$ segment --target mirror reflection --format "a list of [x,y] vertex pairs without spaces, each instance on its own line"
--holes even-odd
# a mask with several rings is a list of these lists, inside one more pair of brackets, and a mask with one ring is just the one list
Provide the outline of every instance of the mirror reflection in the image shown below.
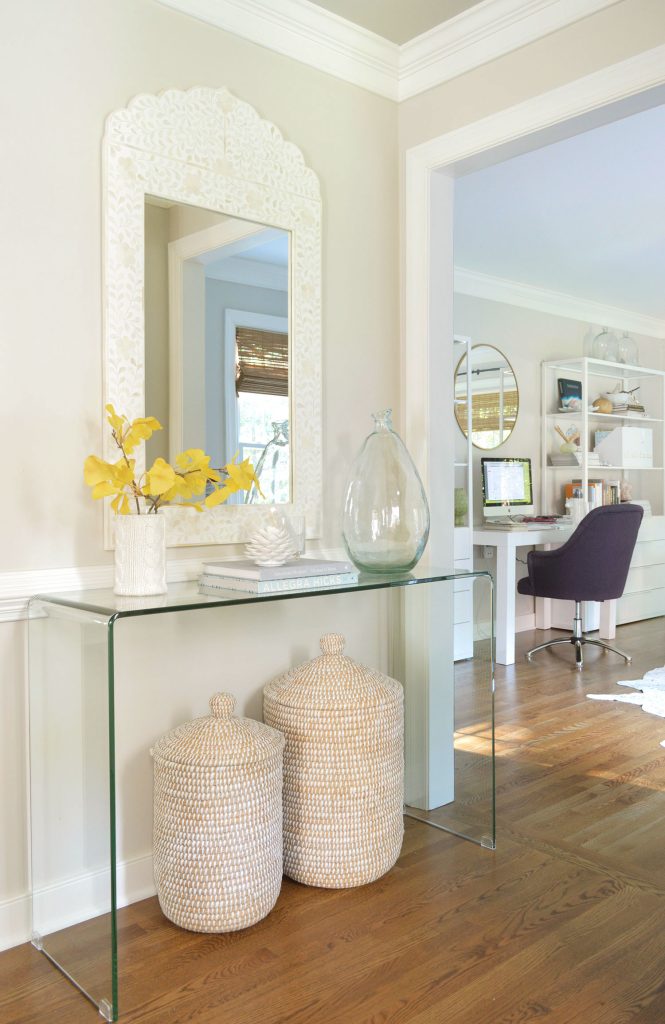
[[238,453],[239,459],[250,458],[258,473],[264,498],[254,489],[244,500],[255,503],[285,503],[290,500],[291,480],[289,361],[289,232],[151,196],[145,196],[145,315],[146,411],[159,419],[165,429],[152,436],[146,447],[146,459],[171,458],[186,448],[204,448],[212,457],[213,466],[223,466]]
[[471,367],[470,380],[466,354],[460,361],[455,371],[455,416],[464,435],[468,437],[468,396],[471,400],[471,438],[473,446],[486,450],[496,448],[506,441],[514,429],[519,407],[519,394],[515,374],[509,362],[500,350],[490,345],[478,345],[471,348]]

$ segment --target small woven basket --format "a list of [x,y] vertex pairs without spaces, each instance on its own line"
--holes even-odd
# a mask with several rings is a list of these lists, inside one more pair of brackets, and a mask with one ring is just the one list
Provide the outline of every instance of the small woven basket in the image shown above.
[[151,751],[154,761],[154,873],[159,902],[164,915],[182,928],[199,932],[228,932],[248,927],[265,917],[274,906],[280,891],[282,875],[282,766],[284,739],[277,731],[250,719],[232,717],[235,701],[231,695],[219,693],[210,699],[211,715],[189,722],[162,736]]
[[343,656],[344,638],[338,634],[327,634],[321,638],[322,656],[272,681],[264,688],[264,716],[266,723],[284,733],[284,872],[303,884],[328,888],[343,888],[367,884],[392,868],[400,853],[403,837],[404,760],[403,755],[403,692],[400,683]]

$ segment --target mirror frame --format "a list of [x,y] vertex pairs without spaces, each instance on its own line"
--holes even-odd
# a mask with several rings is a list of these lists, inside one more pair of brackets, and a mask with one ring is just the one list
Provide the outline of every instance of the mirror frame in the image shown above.
[[[514,422],[508,435],[500,442],[492,448],[485,448],[473,442],[473,404],[472,399],[469,421],[471,425],[471,445],[481,452],[494,451],[503,446],[511,437],[515,429],[519,414],[519,387],[514,369],[510,361],[503,351],[496,346],[488,343],[481,342],[470,346],[468,356],[472,362],[472,354],[474,349],[483,348],[490,348],[497,352],[505,360],[513,375],[515,382],[515,389],[517,393],[517,409]],[[468,439],[466,431],[457,415],[457,408],[455,394],[458,373],[463,362],[468,357],[466,352],[459,359],[454,371],[453,380],[454,418],[464,438]]]
[[[306,516],[307,538],[321,535],[322,501],[321,290],[321,205],[319,181],[296,146],[284,140],[278,129],[226,89],[199,87],[187,91],[171,90],[156,96],[142,94],[108,117],[103,147],[104,199],[104,400],[131,419],[151,413],[145,409],[144,254],[145,195],[153,195],[290,232],[289,291],[291,502],[279,509]],[[178,506],[165,507],[167,547],[245,542],[267,513],[266,505],[220,506],[202,513]],[[105,502],[105,548],[112,549],[114,516],[107,498]],[[104,451],[106,459],[117,457],[104,419]],[[144,471],[143,446],[137,454],[137,470]]]

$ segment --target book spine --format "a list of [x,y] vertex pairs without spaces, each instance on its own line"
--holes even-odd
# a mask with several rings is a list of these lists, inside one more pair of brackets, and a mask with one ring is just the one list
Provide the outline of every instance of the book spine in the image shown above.
[[356,572],[342,573],[300,577],[281,580],[257,581],[235,578],[224,578],[217,576],[211,579],[205,575],[201,577],[201,584],[213,589],[226,590],[237,590],[261,595],[265,594],[327,588],[358,583],[358,576]]

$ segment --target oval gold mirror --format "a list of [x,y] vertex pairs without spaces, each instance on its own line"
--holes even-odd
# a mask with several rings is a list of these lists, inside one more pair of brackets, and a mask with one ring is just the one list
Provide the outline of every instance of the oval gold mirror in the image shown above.
[[471,438],[473,446],[486,450],[497,448],[506,441],[514,429],[519,409],[519,394],[515,374],[505,355],[496,348],[488,345],[478,345],[471,348],[471,359],[470,376],[465,354],[459,362],[455,372],[455,417],[464,435],[468,437],[468,401],[471,400]]

